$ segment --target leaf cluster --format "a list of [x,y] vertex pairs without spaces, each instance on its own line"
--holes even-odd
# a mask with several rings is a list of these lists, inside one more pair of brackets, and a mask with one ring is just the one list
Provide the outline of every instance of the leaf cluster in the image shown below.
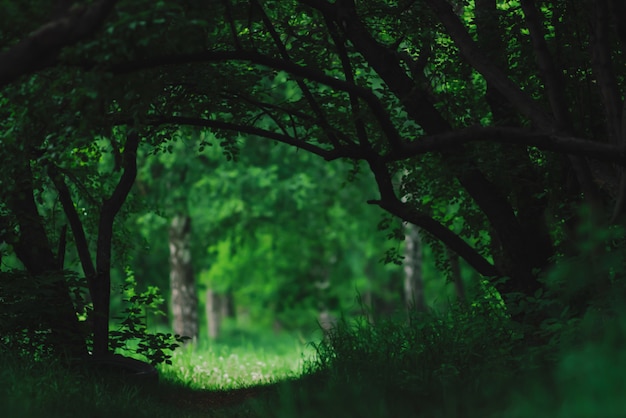
[[127,277],[122,289],[124,297],[123,301],[126,305],[120,316],[116,318],[119,322],[117,329],[110,331],[109,345],[112,351],[120,349],[127,350],[144,357],[153,365],[164,363],[172,365],[170,353],[190,338],[189,337],[160,332],[149,332],[147,323],[148,315],[165,315],[160,309],[164,301],[157,287],[149,286],[145,292],[136,293],[135,289],[137,284],[131,271],[127,269]]
[[56,325],[48,320],[53,312],[62,308],[64,301],[56,290],[61,283],[65,283],[71,286],[77,311],[86,309],[81,301],[85,291],[81,287],[77,274],[71,271],[64,271],[43,275],[33,276],[21,270],[0,271],[0,352],[12,352],[16,355],[26,358],[35,359],[47,358],[55,353],[53,349],[58,342],[58,338],[77,338],[71,335],[59,335],[52,332]]

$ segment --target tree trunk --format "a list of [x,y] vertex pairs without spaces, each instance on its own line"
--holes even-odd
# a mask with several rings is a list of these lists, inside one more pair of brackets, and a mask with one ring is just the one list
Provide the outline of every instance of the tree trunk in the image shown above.
[[454,285],[455,291],[457,297],[457,301],[461,304],[465,304],[466,300],[466,294],[464,285],[462,280],[461,273],[459,256],[453,252],[447,249],[447,255],[450,266],[451,279]]
[[232,291],[228,290],[224,295],[220,295],[220,312],[221,318],[235,318],[234,301]]
[[135,181],[137,170],[136,158],[138,145],[140,140],[138,133],[134,131],[129,131],[123,154],[123,172],[111,196],[104,200],[100,212],[100,217],[98,225],[98,232],[96,256],[96,276],[90,288],[93,305],[94,334],[93,347],[93,357],[106,357],[109,353],[109,324],[110,314],[111,268],[111,256],[113,233],[113,224],[116,216],[126,199]]
[[[30,274],[40,276],[52,273],[58,273],[59,279],[49,283],[44,291],[54,302],[54,306],[48,305],[49,311],[40,319],[44,327],[48,327],[51,331],[51,343],[53,350],[63,355],[78,357],[86,354],[87,350],[67,284],[61,277],[59,266],[59,259],[54,255],[44,227],[43,221],[38,212],[34,197],[34,190],[30,166],[27,160],[25,164],[16,168],[16,189],[21,191],[13,193],[7,204],[16,217],[20,233],[16,240],[11,240],[15,253]],[[37,294],[41,293],[43,289],[33,289]]]
[[206,293],[206,299],[205,303],[206,307],[206,315],[209,338],[213,340],[219,338],[220,333],[222,316],[224,309],[221,296],[211,289],[208,289]]
[[405,306],[408,312],[414,309],[421,312],[425,310],[424,287],[422,273],[422,246],[418,227],[412,224],[406,224],[405,229],[404,272],[404,288]]
[[[534,265],[534,254],[528,254],[541,246],[527,243],[527,238],[535,238],[526,234],[516,218],[514,209],[501,190],[482,173],[473,161],[468,161],[465,147],[461,146],[452,151],[442,152],[446,166],[452,170],[461,184],[483,212],[497,233],[504,253],[509,261],[504,271],[499,265],[497,276],[507,275],[510,279],[497,289],[503,293],[521,292],[528,295],[533,294],[540,285],[533,273],[533,267],[544,267]],[[351,4],[345,12],[346,19],[340,23],[346,26],[345,35],[357,50],[387,84],[390,90],[398,97],[402,97],[408,117],[420,125],[425,132],[432,135],[450,132],[452,128],[450,124],[435,107],[425,90],[416,87],[416,80],[411,79],[395,53],[372,37]],[[514,88],[512,92],[513,97],[523,109],[540,119],[544,113],[537,113],[530,103],[528,97]],[[397,215],[399,210],[406,213],[405,209],[398,207],[396,201],[391,208],[382,196],[381,207]],[[381,174],[376,171],[386,170],[379,161],[367,160],[376,178]],[[496,74],[498,80],[504,80],[503,88],[507,89],[511,87],[506,79]],[[441,240],[441,231],[428,230]],[[434,4],[441,6],[440,1],[430,1]],[[458,243],[443,241],[450,246]],[[334,8],[341,3],[335,2]],[[446,4],[445,11],[450,4]]]
[[175,334],[187,336],[197,340],[198,334],[198,321],[196,288],[191,256],[191,218],[187,215],[178,214],[172,220],[169,231],[170,267],[171,307],[173,318],[173,330]]
[[322,309],[318,314],[318,319],[319,325],[322,331],[324,338],[327,339],[329,338],[337,325],[338,319],[331,313],[326,309]]

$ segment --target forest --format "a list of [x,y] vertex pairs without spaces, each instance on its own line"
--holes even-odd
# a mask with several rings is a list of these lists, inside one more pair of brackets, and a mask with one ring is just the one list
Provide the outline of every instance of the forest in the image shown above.
[[257,417],[589,417],[625,415],[626,281],[626,3],[619,0],[169,0],[1,1],[0,30],[0,404],[8,416]]

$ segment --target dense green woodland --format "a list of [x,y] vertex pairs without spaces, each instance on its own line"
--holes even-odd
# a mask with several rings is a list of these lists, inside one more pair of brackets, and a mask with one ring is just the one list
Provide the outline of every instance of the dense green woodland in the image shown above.
[[[623,348],[626,196],[626,3],[619,0],[397,0],[295,0],[135,1],[96,0],[88,2],[0,1],[0,257],[0,350],[37,358],[106,358],[128,345],[151,364],[169,363],[171,350],[187,341],[220,340],[224,327],[241,326],[308,335],[321,326],[326,338],[317,346],[319,375],[341,388],[355,370],[388,387],[393,396],[418,392],[431,403],[455,400],[449,416],[464,416],[476,392],[501,397],[494,388],[523,373],[551,373],[555,388],[561,387],[559,371],[572,362],[593,364],[601,346],[607,359]],[[389,375],[379,376],[381,364],[389,366]],[[356,386],[354,397],[369,394]],[[589,374],[603,377],[602,366]]]

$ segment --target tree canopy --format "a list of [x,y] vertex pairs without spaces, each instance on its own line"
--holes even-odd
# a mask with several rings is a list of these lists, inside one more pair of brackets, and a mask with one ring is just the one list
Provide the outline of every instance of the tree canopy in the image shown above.
[[[501,294],[517,320],[535,324],[548,314],[527,309],[514,313],[512,301],[551,290],[547,278],[554,263],[623,249],[620,228],[624,222],[626,137],[624,125],[624,6],[618,1],[519,1],[473,0],[382,1],[326,0],[185,2],[101,1],[85,6],[35,9],[36,5],[10,7],[0,27],[0,123],[3,163],[0,240],[7,242],[32,275],[58,270],[60,255],[51,244],[61,239],[58,228],[44,221],[43,202],[46,190],[54,190],[67,218],[94,303],[98,351],[106,351],[108,295],[114,220],[134,182],[138,147],[153,153],[167,152],[182,132],[196,131],[198,149],[218,143],[229,160],[238,160],[241,148],[265,140],[280,142],[328,160],[352,160],[355,171],[370,170],[377,192],[368,202],[421,229],[444,264],[446,249],[460,256]],[[568,302],[576,313],[620,276],[623,268],[621,260],[571,293]],[[591,250],[581,248],[582,236],[592,230],[610,230]],[[342,188],[342,179],[334,178],[325,187]],[[68,308],[63,322],[69,330],[72,316]]]

